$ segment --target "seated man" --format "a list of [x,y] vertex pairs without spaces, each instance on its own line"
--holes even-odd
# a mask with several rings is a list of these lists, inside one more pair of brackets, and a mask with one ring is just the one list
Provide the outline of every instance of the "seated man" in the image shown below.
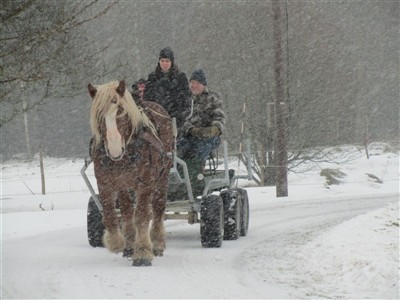
[[191,98],[192,108],[191,113],[186,119],[182,128],[182,135],[177,142],[177,146],[178,156],[187,163],[192,183],[195,176],[203,170],[206,161],[212,151],[218,147],[221,141],[220,136],[222,134],[225,122],[225,114],[222,108],[222,104],[218,94],[208,89],[205,73],[201,68],[194,71],[190,78],[189,85],[191,92]]

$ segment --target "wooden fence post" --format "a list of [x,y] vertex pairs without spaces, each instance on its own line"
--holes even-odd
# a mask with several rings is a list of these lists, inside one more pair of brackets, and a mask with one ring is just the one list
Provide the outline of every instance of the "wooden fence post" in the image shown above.
[[40,167],[41,179],[42,195],[44,195],[46,194],[45,183],[44,166],[43,161],[43,147],[41,144],[39,152]]

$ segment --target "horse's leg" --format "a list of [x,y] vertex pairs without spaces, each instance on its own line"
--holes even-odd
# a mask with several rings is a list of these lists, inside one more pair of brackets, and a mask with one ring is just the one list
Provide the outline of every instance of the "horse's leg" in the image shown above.
[[151,212],[149,198],[152,192],[150,188],[138,190],[136,192],[136,205],[134,223],[136,227],[136,233],[134,246],[133,261],[133,266],[150,266],[153,257],[151,241],[149,231],[149,225],[151,217]]
[[156,256],[163,256],[163,253],[166,247],[165,240],[164,215],[166,204],[167,193],[168,185],[168,173],[163,175],[157,183],[153,194],[152,201],[153,215],[153,219],[151,231],[151,238],[153,245],[153,254]]
[[123,190],[125,191],[120,191],[119,196],[121,214],[123,218],[123,226],[122,228],[123,234],[126,240],[126,247],[124,251],[124,256],[131,257],[133,253],[136,229],[133,221],[134,219],[134,210],[132,201],[129,194],[129,190]]
[[103,244],[112,252],[118,253],[125,249],[125,239],[120,230],[118,218],[115,211],[116,195],[109,187],[103,188],[99,186],[99,190],[100,196],[102,202],[103,210],[103,223],[106,229],[103,238]]

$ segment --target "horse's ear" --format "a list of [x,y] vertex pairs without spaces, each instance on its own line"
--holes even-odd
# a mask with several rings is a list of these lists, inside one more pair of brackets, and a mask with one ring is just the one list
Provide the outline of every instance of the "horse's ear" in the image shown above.
[[89,83],[87,87],[90,95],[93,99],[94,98],[97,91],[97,90],[93,85]]
[[118,94],[122,97],[123,97],[126,89],[126,85],[124,80],[121,80],[119,83],[119,84],[116,90]]

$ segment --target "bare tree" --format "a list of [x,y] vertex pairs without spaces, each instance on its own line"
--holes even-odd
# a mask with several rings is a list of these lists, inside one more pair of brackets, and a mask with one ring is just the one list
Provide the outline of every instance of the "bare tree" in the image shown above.
[[[239,144],[243,102],[247,105],[243,140],[251,139],[253,151],[256,155],[261,185],[274,185],[274,123],[272,119],[274,87],[273,9],[271,1],[232,1],[228,7],[224,1],[189,1],[184,5],[179,1],[122,1],[101,18],[95,16],[108,7],[111,1],[94,1],[2,0],[0,10],[2,25],[0,34],[1,60],[0,76],[1,126],[6,120],[22,110],[23,97],[27,100],[29,110],[37,103],[47,104],[29,111],[28,118],[33,152],[37,151],[38,136],[49,146],[45,150],[53,155],[81,155],[80,149],[85,149],[90,129],[86,127],[89,102],[82,102],[87,81],[95,82],[124,78],[131,83],[153,71],[161,48],[169,44],[174,50],[179,68],[189,76],[194,69],[201,68],[205,70],[210,88],[219,92],[227,115],[224,138],[228,140],[231,154],[236,152]],[[287,1],[282,16],[285,21],[283,45],[287,53],[284,57],[287,77],[285,85],[290,91],[287,104],[289,118],[287,131],[289,171],[294,163],[311,159],[308,149],[317,146],[331,146],[349,143],[358,143],[368,136],[369,140],[398,139],[399,131],[398,55],[399,1]],[[18,149],[23,149],[24,133],[22,115],[1,128],[0,152],[12,154]],[[91,19],[64,32],[60,24],[67,20],[73,20],[66,24]],[[27,38],[26,43],[19,36]],[[313,160],[320,160],[315,154]],[[65,114],[66,107],[70,113]]]
[[[64,79],[69,77],[77,71],[73,68],[91,65],[90,58],[96,53],[90,52],[90,57],[86,54],[77,56],[75,46],[86,47],[91,44],[86,37],[76,36],[76,30],[86,23],[105,15],[115,4],[115,0],[106,2],[97,0],[85,1],[73,1],[3,0],[0,12],[2,27],[0,35],[1,54],[0,83],[0,101],[2,108],[2,115],[0,121],[0,127],[12,120],[18,115],[34,108],[53,94],[55,85],[62,90]],[[27,102],[27,90],[31,91],[36,88],[35,97],[30,97]],[[79,58],[75,64],[71,66],[71,58],[75,56]],[[97,49],[98,53],[104,49]]]

